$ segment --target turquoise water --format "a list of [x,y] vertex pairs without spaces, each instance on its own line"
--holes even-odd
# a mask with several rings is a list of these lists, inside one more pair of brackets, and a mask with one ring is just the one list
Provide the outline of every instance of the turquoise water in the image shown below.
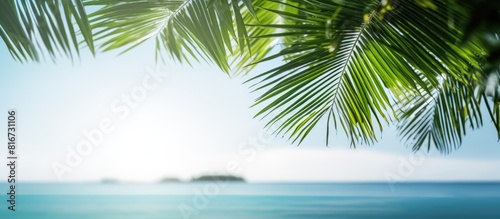
[[[6,201],[1,201],[0,218],[126,218],[152,218],[175,219],[179,218],[208,219],[243,219],[304,218],[308,219],[323,218],[500,218],[500,183],[402,183],[391,186],[385,183],[316,183],[272,184],[212,183],[128,184],[18,184],[15,213],[8,211]],[[3,188],[7,189],[7,184],[0,184]]]

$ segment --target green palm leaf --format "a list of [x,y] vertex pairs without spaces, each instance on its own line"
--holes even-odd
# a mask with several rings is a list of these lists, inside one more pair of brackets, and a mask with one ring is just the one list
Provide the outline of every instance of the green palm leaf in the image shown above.
[[82,40],[78,33],[82,36],[84,41],[92,53],[94,53],[94,47],[92,34],[85,9],[80,0],[35,0],[27,1],[5,0],[0,2],[0,35],[14,59],[22,62],[31,60],[35,61],[39,61],[48,53],[51,59],[55,59],[57,55],[63,55],[72,58],[74,54],[79,54],[80,42]]
[[163,55],[167,54],[176,60],[189,62],[189,58],[200,59],[213,62],[228,74],[231,66],[231,56],[237,51],[243,51],[247,53],[251,46],[245,24],[254,19],[257,15],[250,1],[225,0],[221,1],[207,0],[136,0],[132,1],[110,0],[85,0],[85,5],[102,7],[90,15],[90,21],[95,31],[96,40],[102,43],[100,48],[104,51],[123,48],[124,52],[152,38],[156,39],[156,56],[163,59]]
[[480,84],[479,89],[482,95],[481,97],[485,104],[488,111],[490,117],[497,132],[498,139],[500,139],[500,70],[498,66],[490,71],[491,67],[488,65],[486,72],[489,70],[489,74],[483,74],[482,81],[484,82]]
[[[277,132],[288,136],[295,141],[301,142],[314,126],[325,116],[334,128],[329,130],[343,129],[352,141],[353,146],[357,143],[372,143],[377,140],[376,133],[382,130],[382,123],[390,121],[397,116],[392,106],[393,98],[401,93],[416,92],[424,97],[440,86],[439,77],[445,75],[466,84],[469,69],[479,69],[476,55],[483,52],[482,48],[472,43],[460,45],[461,27],[467,22],[467,13],[466,6],[458,6],[452,9],[440,1],[435,1],[432,8],[422,8],[422,1],[386,1],[387,5],[381,5],[380,1],[374,0],[346,1],[322,1],[318,0],[296,1],[276,1],[275,2],[282,5],[280,10],[268,9],[280,15],[285,21],[283,25],[261,25],[261,28],[271,28],[277,31],[262,38],[284,38],[284,48],[278,53],[263,60],[282,58],[287,63],[251,78],[256,90],[262,92],[256,104],[266,104],[257,116],[266,116],[273,112],[277,115],[271,118],[268,125],[279,124]],[[439,130],[444,137],[446,130]]]
[[[428,151],[433,146],[443,153],[448,153],[457,148],[461,145],[463,137],[469,127],[476,128],[482,126],[482,122],[479,99],[475,96],[474,87],[469,84],[465,84],[450,78],[443,80],[440,87],[433,90],[432,93],[425,93],[422,95],[411,95],[407,96],[399,103],[401,107],[399,117],[401,120],[398,126],[398,132],[408,146],[411,146],[415,152],[425,145]],[[470,82],[475,81],[471,78]]]

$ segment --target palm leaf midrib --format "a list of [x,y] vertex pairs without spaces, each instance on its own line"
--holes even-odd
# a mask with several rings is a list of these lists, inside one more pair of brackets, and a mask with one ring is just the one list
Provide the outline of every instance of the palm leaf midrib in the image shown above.
[[345,77],[346,76],[347,68],[351,62],[353,53],[355,52],[357,46],[361,36],[366,30],[372,20],[373,16],[378,12],[374,9],[360,28],[355,40],[352,45],[348,55],[347,54],[346,60],[344,64],[340,73],[339,80],[339,84],[338,82],[333,91],[332,102],[330,107],[332,111],[337,101],[338,96],[340,88]]

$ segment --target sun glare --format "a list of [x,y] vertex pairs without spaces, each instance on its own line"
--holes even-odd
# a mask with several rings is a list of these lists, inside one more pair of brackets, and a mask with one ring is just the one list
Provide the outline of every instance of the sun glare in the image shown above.
[[111,137],[109,142],[110,150],[109,164],[116,171],[114,176],[120,180],[137,181],[154,181],[166,176],[174,175],[179,176],[189,176],[193,171],[192,165],[186,164],[185,162],[197,156],[196,151],[202,149],[210,138],[209,129],[198,121],[194,121],[187,115],[179,112],[173,113],[160,113],[156,110],[146,108],[132,116],[130,120],[118,125],[115,134]]

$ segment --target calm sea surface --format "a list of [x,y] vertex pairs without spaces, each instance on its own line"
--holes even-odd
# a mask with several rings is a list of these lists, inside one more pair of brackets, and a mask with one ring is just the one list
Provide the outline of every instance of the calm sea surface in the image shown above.
[[[391,186],[385,183],[304,183],[282,184],[278,183],[262,184],[227,183],[202,182],[198,183],[135,184],[18,184],[15,213],[7,210],[8,205],[6,191],[2,197],[0,218],[23,218],[72,219],[87,218],[91,219],[108,218],[152,218],[175,219],[179,218],[208,219],[268,219],[303,218],[308,219],[325,218],[500,218],[500,183],[401,183]],[[2,192],[8,190],[7,184],[0,184]]]

